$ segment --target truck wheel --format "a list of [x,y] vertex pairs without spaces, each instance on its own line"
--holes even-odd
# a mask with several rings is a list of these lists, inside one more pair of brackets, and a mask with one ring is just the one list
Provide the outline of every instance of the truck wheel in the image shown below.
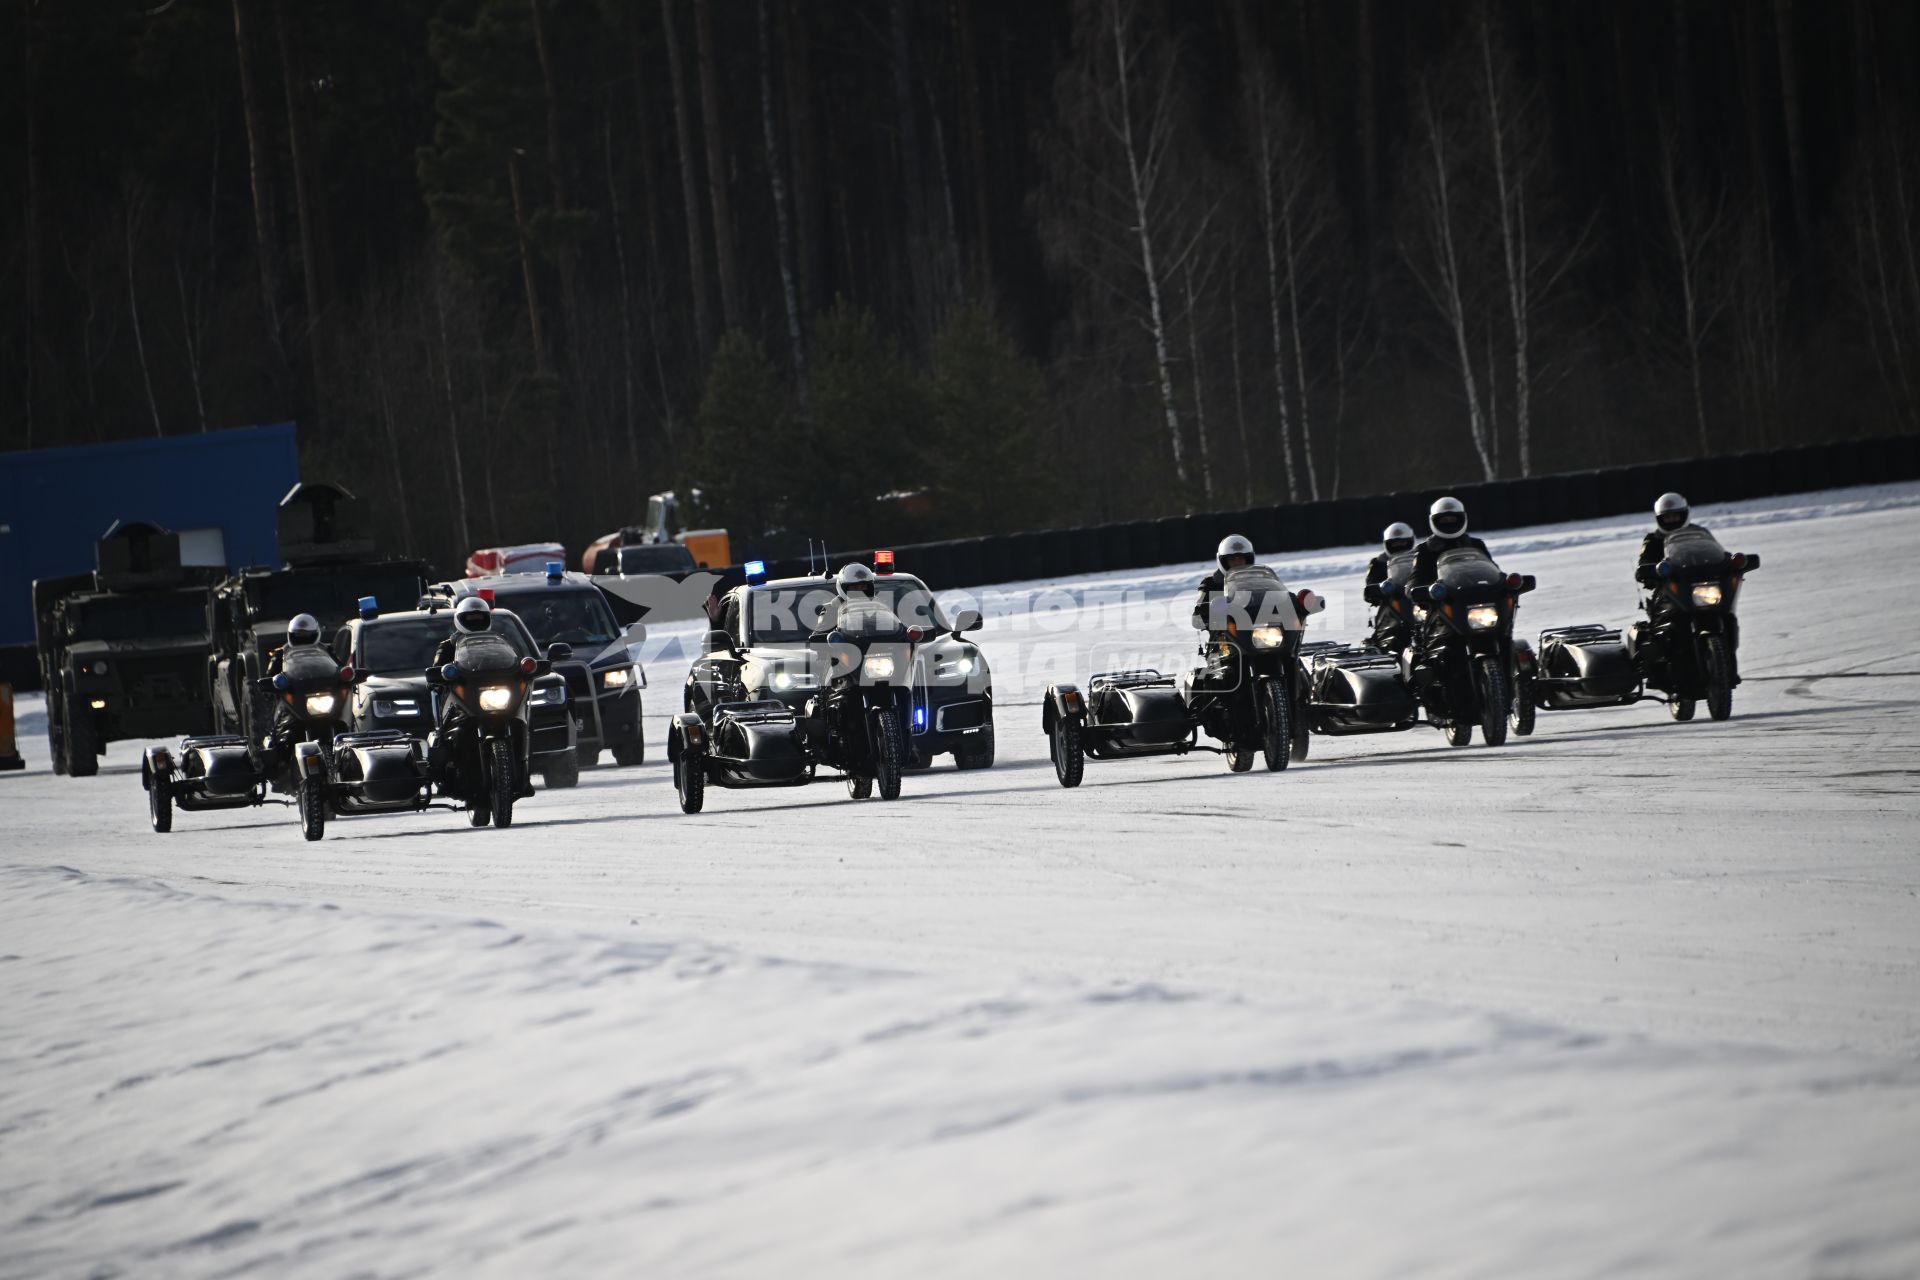
[[323,839],[326,823],[326,808],[325,785],[322,779],[303,777],[298,784],[296,800],[297,810],[304,839],[311,842]]
[[577,755],[570,752],[563,752],[544,762],[540,772],[543,787],[547,789],[563,789],[575,787],[579,783],[581,765]]
[[1070,717],[1063,717],[1055,721],[1049,732],[1051,754],[1059,783],[1064,788],[1076,788],[1082,780],[1084,765],[1081,725],[1078,720]]
[[69,697],[66,702],[62,740],[62,750],[66,774],[75,777],[88,777],[96,775],[98,770],[98,754],[93,726],[88,714],[76,706],[77,699]]
[[957,769],[966,770],[991,768],[995,759],[995,739],[993,726],[989,725],[981,732],[970,736],[963,740],[963,745],[955,751],[955,761]]
[[168,833],[171,829],[173,813],[173,804],[168,776],[164,773],[155,773],[148,778],[148,791],[150,822],[155,833]]
[[1499,747],[1506,743],[1508,729],[1508,721],[1513,701],[1512,689],[1508,681],[1506,667],[1499,659],[1486,655],[1477,661],[1476,682],[1480,696],[1481,724],[1486,745],[1490,747]]
[[612,747],[611,752],[615,764],[621,767],[634,767],[642,765],[645,760],[645,746],[643,740],[637,738],[633,743]]
[[1689,722],[1694,718],[1696,707],[1696,700],[1676,697],[1668,702],[1668,708],[1671,718],[1677,722]]
[[491,792],[491,806],[494,824],[501,829],[510,827],[513,820],[513,808],[516,790],[516,764],[511,739],[497,738],[488,743],[489,763],[487,783]]
[[688,814],[697,814],[703,809],[705,780],[702,753],[699,748],[683,747],[673,761],[674,782],[682,812]]
[[1730,717],[1732,709],[1732,665],[1725,638],[1719,635],[1708,635],[1703,641],[1707,692],[1707,705],[1712,721],[1725,721]]
[[1286,769],[1291,760],[1294,747],[1293,707],[1290,693],[1280,681],[1270,680],[1260,685],[1258,694],[1262,734],[1262,752],[1267,769],[1276,772]]
[[49,695],[48,702],[48,721],[47,732],[52,769],[55,776],[65,776],[67,772],[63,732],[61,726],[61,718],[55,709],[55,700]]
[[877,788],[881,800],[888,801],[897,799],[900,793],[905,752],[901,724],[898,717],[890,712],[883,711],[876,714],[873,739]]

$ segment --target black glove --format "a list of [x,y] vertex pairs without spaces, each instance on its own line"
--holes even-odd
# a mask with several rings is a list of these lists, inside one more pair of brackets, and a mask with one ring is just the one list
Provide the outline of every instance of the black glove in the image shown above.
[[1370,605],[1379,605],[1382,600],[1379,584],[1367,584],[1363,590],[1363,600]]
[[1648,588],[1657,587],[1659,580],[1657,570],[1654,566],[1642,565],[1636,570],[1636,581],[1641,585]]

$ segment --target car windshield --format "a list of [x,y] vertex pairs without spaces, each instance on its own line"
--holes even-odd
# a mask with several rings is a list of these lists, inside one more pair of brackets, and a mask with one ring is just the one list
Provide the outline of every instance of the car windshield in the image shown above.
[[370,595],[386,607],[411,607],[419,597],[423,582],[417,574],[405,568],[374,568],[348,565],[317,570],[293,570],[274,574],[249,583],[248,593],[256,620],[286,620],[300,613],[312,613],[324,623],[336,624],[356,613],[358,599]]
[[697,565],[691,552],[680,543],[625,546],[617,548],[617,571],[622,574],[631,575],[678,572],[695,569]]
[[121,597],[103,597],[68,606],[69,631],[76,640],[131,640],[144,638],[207,634],[208,618],[205,595],[180,593],[172,596],[132,595]]
[[[359,640],[358,662],[361,668],[375,675],[394,677],[413,677],[419,675],[431,664],[436,648],[452,631],[451,613],[443,612],[372,620],[362,625]],[[493,630],[502,635],[521,657],[535,656],[524,628],[511,615],[495,612]]]
[[513,610],[542,645],[564,643],[574,646],[608,644],[620,633],[609,608],[597,590],[588,586],[547,590],[526,590],[502,591],[496,594],[496,602]]
[[822,613],[835,597],[831,587],[821,584],[796,587],[769,587],[755,588],[746,592],[747,612],[747,645],[797,645],[805,642],[817,627]]
[[925,584],[916,578],[904,575],[877,578],[876,597],[906,625],[923,627],[929,630],[951,631],[952,625]]

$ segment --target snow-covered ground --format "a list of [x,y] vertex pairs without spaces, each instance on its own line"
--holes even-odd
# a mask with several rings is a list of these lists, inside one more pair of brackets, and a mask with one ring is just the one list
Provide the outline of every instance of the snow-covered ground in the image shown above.
[[[910,775],[900,803],[852,803],[837,786],[765,793],[710,791],[705,815],[680,816],[659,747],[686,663],[669,631],[650,640],[653,762],[527,802],[513,830],[469,832],[453,814],[338,823],[308,846],[285,809],[180,816],[170,837],[148,832],[134,746],[116,744],[95,780],[52,778],[36,700],[21,700],[26,775],[0,775],[0,1275],[1121,1275],[1898,1277],[1920,1274],[1920,574],[1911,554],[1920,486],[1891,486],[1701,510],[1730,546],[1766,557],[1742,596],[1744,684],[1731,723],[1671,724],[1660,706],[1542,716],[1534,739],[1451,750],[1434,731],[1314,742],[1313,759],[1282,774],[1229,775],[1217,756],[1090,764],[1082,789],[1056,787],[1038,728],[1040,690],[1111,659],[1183,661],[1185,599],[1201,564],[983,592],[1000,704],[997,769]],[[1632,618],[1639,517],[1490,535],[1503,566],[1539,576],[1523,627]],[[1317,633],[1358,636],[1360,547],[1279,558],[1288,580],[1332,599]]]

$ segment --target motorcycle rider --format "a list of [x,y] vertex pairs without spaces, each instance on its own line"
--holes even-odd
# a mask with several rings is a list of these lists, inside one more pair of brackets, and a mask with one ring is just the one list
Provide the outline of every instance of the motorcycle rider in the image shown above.
[[303,613],[296,616],[288,623],[287,644],[271,652],[265,675],[270,678],[283,672],[285,660],[290,650],[297,650],[307,646],[315,646],[319,644],[321,629],[318,620],[311,614]]
[[[1637,583],[1648,590],[1640,605],[1648,615],[1647,627],[1656,626],[1679,607],[1661,590],[1657,567],[1665,559],[1668,536],[1683,530],[1693,530],[1711,536],[1706,527],[1691,523],[1689,503],[1681,494],[1670,491],[1658,497],[1653,508],[1656,527],[1643,538],[1635,575]],[[1726,619],[1729,654],[1734,661],[1733,679],[1737,683],[1738,620],[1730,611]],[[1636,625],[1633,649],[1637,650],[1648,636]]]
[[1385,652],[1397,652],[1405,647],[1411,634],[1411,624],[1407,615],[1392,609],[1386,602],[1381,586],[1390,580],[1395,562],[1414,554],[1416,541],[1413,529],[1403,522],[1394,522],[1382,532],[1383,551],[1369,560],[1364,587],[1364,600],[1376,608],[1370,640],[1373,645]]
[[1409,586],[1430,586],[1438,579],[1437,564],[1439,557],[1447,552],[1470,547],[1491,561],[1491,554],[1482,540],[1467,535],[1468,518],[1463,504],[1454,497],[1446,496],[1434,501],[1429,512],[1430,537],[1420,543]]
[[1222,539],[1216,549],[1217,569],[1202,579],[1198,585],[1192,612],[1192,626],[1198,630],[1209,630],[1212,598],[1223,589],[1226,574],[1235,569],[1252,566],[1256,561],[1252,542],[1242,535],[1232,534]]
[[834,577],[835,597],[823,611],[814,635],[822,637],[836,630],[847,632],[877,632],[898,630],[899,621],[891,611],[876,598],[877,578],[866,565],[855,562],[843,566]]
[[[463,668],[482,666],[481,653],[504,646],[511,653],[511,647],[505,639],[492,631],[492,605],[478,594],[461,597],[453,610],[453,630],[436,647],[431,663],[436,670],[450,663]],[[442,778],[454,732],[467,716],[456,698],[443,693],[440,697],[438,721],[429,752],[429,768],[434,779]],[[523,753],[517,794],[524,797],[532,794],[526,759]]]

